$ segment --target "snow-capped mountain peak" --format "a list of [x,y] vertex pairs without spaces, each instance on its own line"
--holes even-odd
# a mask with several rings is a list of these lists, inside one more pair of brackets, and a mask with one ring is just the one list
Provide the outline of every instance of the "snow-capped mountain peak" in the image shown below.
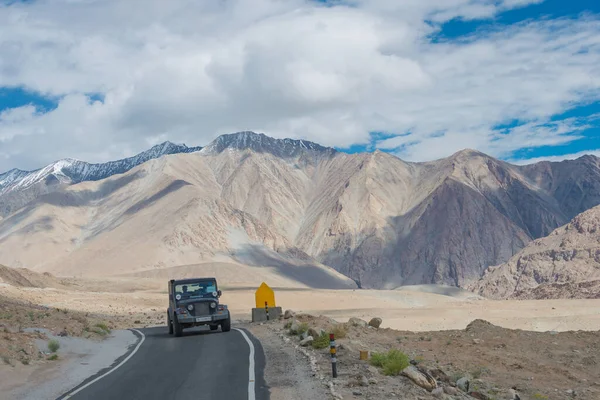
[[228,149],[243,150],[247,149],[262,153],[269,153],[279,157],[286,158],[295,157],[307,152],[332,154],[336,152],[334,148],[325,147],[309,141],[293,139],[276,139],[268,136],[262,133],[257,133],[249,131],[220,135],[202,150],[200,154],[218,154]]
[[115,161],[94,164],[71,158],[67,158],[56,161],[40,169],[33,171],[24,171],[17,169],[10,170],[0,175],[0,196],[16,190],[24,190],[40,182],[73,184],[85,181],[94,181],[104,179],[116,174],[124,173],[145,162],[169,154],[187,153],[199,151],[202,147],[188,147],[184,144],[176,144],[167,141],[156,145],[148,150],[131,157]]

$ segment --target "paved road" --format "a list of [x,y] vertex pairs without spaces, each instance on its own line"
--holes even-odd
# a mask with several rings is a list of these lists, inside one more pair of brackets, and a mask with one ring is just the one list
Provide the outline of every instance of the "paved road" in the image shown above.
[[[243,334],[234,329],[226,333],[220,331],[212,332],[203,328],[186,329],[183,336],[179,338],[169,335],[166,327],[140,329],[145,338],[137,350],[133,349],[112,365],[112,372],[74,394],[72,393],[110,370],[100,371],[97,376],[91,377],[76,388],[58,399],[87,400],[125,399],[131,400],[206,399],[254,400],[250,392],[254,392],[257,400],[269,400],[269,392],[264,381],[265,357],[260,343],[246,331],[244,332],[253,345],[254,350],[255,374],[254,391],[249,384],[249,364],[250,346]],[[124,364],[117,366],[130,356]]]

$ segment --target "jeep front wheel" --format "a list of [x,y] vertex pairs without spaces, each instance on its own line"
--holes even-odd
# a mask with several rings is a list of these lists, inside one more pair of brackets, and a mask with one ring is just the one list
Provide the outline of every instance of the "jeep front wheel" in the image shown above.
[[231,329],[231,320],[229,315],[228,318],[221,323],[221,326],[222,332],[229,332]]
[[173,324],[174,332],[176,337],[182,337],[183,327],[179,322],[177,316],[178,315],[173,315]]

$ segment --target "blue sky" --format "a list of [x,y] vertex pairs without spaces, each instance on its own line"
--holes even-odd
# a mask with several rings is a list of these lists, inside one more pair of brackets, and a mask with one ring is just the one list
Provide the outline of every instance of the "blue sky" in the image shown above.
[[[250,129],[278,137],[299,137],[350,152],[381,150],[415,162],[445,157],[462,148],[475,148],[498,158],[520,163],[530,160],[573,158],[585,152],[600,153],[600,1],[521,0],[522,7],[512,0],[458,0],[451,3],[434,0],[405,4],[391,0],[332,2],[323,7],[322,2],[253,0],[216,5],[210,1],[197,2],[148,0],[155,6],[140,9],[137,0],[124,5],[116,0],[79,3],[56,1],[52,7],[44,2],[15,2],[0,9],[0,82],[0,170],[36,168],[60,158],[71,157],[97,162],[129,156],[163,140],[203,146],[219,134]],[[127,7],[136,10],[136,20],[128,19]]]
[[[582,14],[589,13],[600,14],[600,1],[588,0],[567,1],[563,0],[547,0],[541,3],[501,13],[492,20],[465,20],[460,17],[444,23],[438,31],[429,38],[434,42],[459,40],[466,36],[475,34],[482,31],[496,29],[529,20],[544,19],[569,18],[578,19]],[[532,147],[525,147],[516,151],[512,154],[501,158],[513,161],[565,155],[600,149],[600,119],[598,119],[595,126],[582,132],[582,138],[563,145]],[[557,120],[570,117],[587,117],[600,113],[600,101],[593,101],[571,106],[568,111],[556,115],[551,118]],[[339,149],[351,153],[355,153],[373,150],[382,134],[373,134],[373,140],[368,144],[362,144]],[[503,127],[513,127],[519,125],[521,121],[515,120],[505,124]]]

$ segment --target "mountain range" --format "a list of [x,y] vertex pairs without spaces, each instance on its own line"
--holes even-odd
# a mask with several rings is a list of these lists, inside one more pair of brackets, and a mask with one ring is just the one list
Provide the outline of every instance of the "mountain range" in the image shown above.
[[364,288],[392,288],[409,284],[441,283],[464,287],[478,281],[487,267],[505,263],[531,241],[546,236],[582,212],[600,204],[600,160],[592,155],[561,162],[544,162],[523,166],[513,165],[473,150],[464,150],[443,159],[412,164],[385,152],[349,154],[303,140],[277,139],[249,131],[220,136],[202,149],[166,144],[151,149],[152,154],[106,164],[78,164],[62,161],[34,172],[10,171],[0,176],[0,263],[62,274],[86,273],[100,275],[154,271],[226,256],[253,266],[297,263],[332,267]]
[[564,298],[600,298],[600,206],[596,206],[578,215],[569,222],[553,231],[550,235],[533,241],[503,264],[488,268],[481,279],[471,285],[470,289],[487,298],[500,299],[515,298],[519,299]]
[[188,147],[183,144],[176,144],[169,142],[164,142],[132,157],[110,162],[95,164],[73,159],[65,159],[59,160],[43,168],[32,171],[26,171],[15,169],[0,174],[0,216],[6,216],[39,196],[59,189],[65,185],[74,184],[85,181],[98,181],[117,174],[122,174],[147,161],[169,154],[188,153],[198,151],[203,147]]

